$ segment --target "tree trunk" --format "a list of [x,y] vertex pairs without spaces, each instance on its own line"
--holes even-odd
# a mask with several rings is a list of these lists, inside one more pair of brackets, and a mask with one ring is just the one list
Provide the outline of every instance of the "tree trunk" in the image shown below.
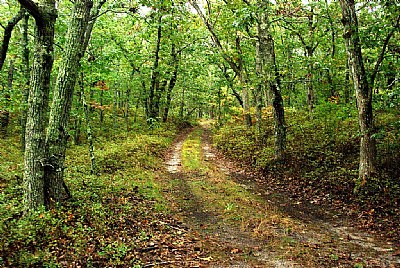
[[130,99],[131,89],[129,84],[126,90],[124,108],[124,115],[126,131],[128,133],[130,130]]
[[273,97],[274,125],[275,149],[275,159],[279,161],[284,159],[286,146],[286,126],[284,112],[283,99],[280,90],[280,83],[279,74],[276,63],[274,41],[270,32],[270,24],[267,11],[267,2],[263,0],[262,7],[262,12],[260,15],[258,28],[259,48],[260,57],[263,63],[263,71],[266,82],[268,84]]
[[349,64],[347,60],[346,64],[345,79],[344,90],[343,88],[344,94],[345,103],[350,103],[351,95],[350,86],[351,84],[350,79],[350,75]]
[[257,25],[257,35],[258,33],[256,44],[256,72],[258,79],[257,83],[256,90],[254,90],[254,97],[256,108],[256,126],[258,134],[260,135],[262,130],[262,106],[263,108],[262,99],[262,94],[264,86],[266,82],[264,73],[263,62],[265,50],[265,44],[260,43],[264,35],[265,37],[265,29],[261,26],[261,21],[260,19]]
[[342,20],[344,27],[344,35],[348,57],[348,61],[352,77],[356,95],[360,130],[361,134],[360,149],[359,176],[358,182],[359,186],[363,186],[376,172],[376,168],[375,164],[376,158],[376,147],[375,140],[372,135],[374,131],[373,121],[372,100],[372,89],[368,82],[362,56],[361,47],[358,30],[358,22],[356,13],[354,0],[340,0],[340,3],[342,11]]
[[167,122],[168,117],[171,104],[172,96],[172,88],[171,87],[172,77],[171,80],[170,80],[166,95],[166,101],[164,109],[163,117],[162,121],[165,122]]
[[22,31],[22,40],[21,40],[23,52],[22,59],[22,63],[25,82],[25,87],[22,88],[21,114],[21,148],[24,152],[25,144],[25,132],[27,116],[28,102],[29,91],[30,77],[30,72],[29,55],[30,53],[28,43],[29,16],[29,13],[25,12],[23,20]]
[[14,69],[14,65],[13,60],[10,60],[9,65],[8,73],[7,86],[6,91],[4,95],[4,102],[5,106],[3,110],[0,110],[0,131],[2,135],[6,136],[8,127],[10,120],[10,113],[8,109],[9,109],[11,100],[11,96],[10,95],[12,91],[13,85]]
[[64,165],[66,148],[68,137],[68,124],[70,112],[72,104],[72,99],[77,77],[80,65],[80,61],[83,55],[83,49],[85,32],[87,27],[90,11],[93,4],[91,0],[76,0],[72,12],[71,19],[66,37],[66,46],[64,52],[64,56],[61,62],[56,82],[46,139],[46,145],[48,152],[48,161],[45,176],[45,182],[47,187],[47,202],[53,201],[58,202],[70,197],[69,192],[63,180],[64,174]]
[[154,109],[155,111],[157,116],[156,117],[157,121],[160,118],[161,114],[161,97],[166,90],[168,82],[168,80],[164,80],[161,84],[159,83],[157,84],[155,97],[154,102]]
[[104,90],[100,90],[100,105],[99,114],[100,128],[101,132],[103,129],[104,117],[103,104]]
[[387,89],[390,90],[394,89],[395,88],[396,76],[396,71],[395,64],[393,64],[393,61],[390,61],[388,65],[388,70],[385,75],[387,82]]
[[314,109],[314,98],[313,79],[313,72],[312,63],[308,63],[307,65],[307,69],[308,71],[306,84],[307,86],[307,103],[309,110],[310,115],[311,117]]
[[314,51],[316,48],[313,43],[314,31],[314,10],[311,6],[311,10],[308,16],[308,23],[309,35],[311,39],[308,45],[304,44],[308,63],[307,64],[307,68],[308,72],[307,77],[308,81],[307,82],[307,102],[309,110],[310,115],[311,117],[314,109],[315,99],[314,86],[313,88],[314,72],[313,61]]
[[84,114],[86,125],[86,129],[87,137],[89,144],[89,152],[91,163],[91,174],[97,174],[96,157],[95,159],[94,148],[94,143],[93,141],[94,139],[91,128],[90,115],[90,111],[89,107],[86,102],[85,98],[84,87],[84,75],[82,71],[81,75],[80,84],[80,94],[81,98],[80,100],[82,104],[84,112]]
[[76,145],[80,145],[81,143],[81,133],[82,119],[81,115],[82,115],[81,107],[80,102],[81,104],[81,92],[79,91],[78,90],[77,95],[78,101],[76,102],[77,108],[76,106],[77,111],[77,115],[76,116],[73,120],[74,124],[73,128],[74,130],[74,134],[73,138],[75,146]]
[[215,31],[213,26],[207,18],[206,18],[196,0],[190,0],[189,2],[197,12],[204,24],[210,32],[213,42],[217,47],[221,54],[224,60],[228,63],[231,68],[236,74],[238,78],[242,88],[242,98],[244,114],[244,122],[247,127],[250,127],[252,124],[251,119],[249,97],[249,90],[246,84],[247,80],[243,74],[243,68],[242,55],[240,47],[240,39],[238,36],[236,39],[236,44],[237,52],[239,56],[239,63],[236,63],[227,53],[224,49],[218,36]]
[[148,108],[148,118],[156,119],[158,115],[158,111],[156,110],[157,108],[155,104],[156,99],[157,91],[159,88],[159,61],[160,57],[159,55],[161,43],[162,33],[162,29],[161,24],[162,20],[162,16],[163,15],[159,14],[158,22],[156,46],[154,54],[154,61],[152,71],[152,75],[149,93]]
[[46,113],[48,109],[48,101],[50,85],[50,75],[53,64],[54,27],[57,16],[57,11],[55,7],[55,0],[42,0],[37,4],[31,1],[25,0],[19,0],[20,3],[25,6],[35,19],[36,24],[34,46],[34,53],[28,102],[28,107],[25,138],[26,142],[24,158],[24,207],[26,211],[36,210],[45,204],[44,181],[44,169],[46,165],[45,135],[46,119]]
[[[116,129],[117,125],[117,116],[118,94],[117,86],[115,85],[114,84],[113,97],[113,113],[112,117],[113,121],[113,129]],[[103,123],[101,126],[101,129],[103,129]]]
[[182,88],[181,100],[179,114],[179,118],[182,119],[184,118],[184,114],[185,98],[185,84]]
[[[217,98],[218,103],[217,104],[217,125],[219,128],[222,124],[221,120],[222,116],[221,103],[222,101],[221,87],[218,87]],[[203,117],[202,116],[201,109],[199,109],[199,118]]]

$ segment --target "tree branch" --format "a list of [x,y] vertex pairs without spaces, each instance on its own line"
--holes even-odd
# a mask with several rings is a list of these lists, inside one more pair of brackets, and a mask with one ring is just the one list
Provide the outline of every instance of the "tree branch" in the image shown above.
[[82,47],[83,53],[85,53],[89,43],[91,34],[95,23],[102,7],[106,2],[106,0],[100,0],[95,8],[92,8],[88,24],[85,32],[85,36],[84,43]]
[[39,22],[43,19],[42,14],[37,4],[31,0],[18,0],[18,1],[34,18],[37,22]]
[[16,24],[23,18],[24,14],[25,13],[24,8],[21,7],[19,11],[8,23],[6,27],[3,27],[4,29],[3,39],[2,44],[0,48],[0,71],[1,71],[6,58],[7,53],[10,40],[12,35],[12,31]]
[[201,19],[209,31],[212,37],[212,39],[214,43],[218,48],[222,55],[224,59],[237,74],[241,73],[240,67],[236,65],[234,61],[227,55],[218,37],[215,32],[213,27],[206,18],[197,3],[196,0],[189,0],[190,4],[194,7]]
[[380,66],[383,61],[386,51],[388,44],[394,33],[399,27],[400,23],[400,14],[397,18],[395,25],[393,27],[386,37],[381,51],[378,57],[377,61],[375,65],[374,70],[371,76],[371,80],[370,82],[372,86],[373,86]]

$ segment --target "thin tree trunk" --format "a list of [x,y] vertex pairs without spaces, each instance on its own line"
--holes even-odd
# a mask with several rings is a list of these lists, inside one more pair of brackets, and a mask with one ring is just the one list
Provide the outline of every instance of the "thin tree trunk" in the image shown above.
[[57,79],[55,84],[55,88],[46,139],[46,145],[48,152],[48,160],[45,176],[45,182],[48,186],[48,190],[47,202],[53,201],[58,202],[70,197],[69,192],[63,180],[64,174],[64,169],[65,155],[68,137],[68,126],[73,94],[80,65],[80,61],[83,55],[82,47],[84,44],[84,38],[91,9],[93,4],[91,0],[76,0],[72,12],[71,19],[66,37],[66,46],[64,52],[64,56],[61,62]]
[[385,75],[387,87],[388,90],[391,90],[395,88],[396,76],[396,71],[395,64],[393,64],[393,61],[390,61],[388,65],[388,70]]
[[263,87],[266,81],[265,80],[263,65],[265,45],[260,43],[265,33],[265,29],[263,29],[261,23],[260,19],[257,25],[257,35],[258,33],[256,44],[256,72],[258,79],[256,90],[254,90],[254,98],[256,106],[256,126],[258,134],[260,135],[262,130],[262,97]]
[[308,63],[307,65],[307,69],[308,71],[306,84],[307,88],[307,103],[309,111],[311,117],[314,109],[314,97],[313,78],[313,72],[312,63]]
[[172,97],[172,92],[176,84],[178,76],[179,62],[179,58],[180,52],[177,53],[175,50],[175,44],[172,44],[171,48],[171,52],[172,64],[174,68],[171,78],[170,78],[166,94],[166,101],[164,109],[163,118],[163,122],[167,121],[171,103]]
[[[118,97],[118,91],[116,85],[114,85],[114,89],[113,92],[114,90],[113,99],[113,117],[112,115],[113,121],[113,129],[116,129],[117,125],[117,113]],[[102,128],[103,124],[101,127]]]
[[81,103],[82,103],[81,91],[77,91],[77,98],[78,100],[76,102],[77,108],[76,106],[77,112],[77,114],[73,121],[74,123],[74,137],[73,137],[75,146],[76,145],[80,145],[81,141],[81,135],[82,117],[82,111],[81,107],[82,107]]
[[[244,121],[246,126],[249,127],[252,125],[251,119],[249,99],[249,90],[246,84],[247,80],[243,74],[242,61],[241,57],[239,60],[239,64],[235,63],[235,61],[228,55],[224,49],[218,36],[215,31],[213,26],[203,13],[196,0],[189,0],[190,3],[194,8],[209,31],[212,37],[212,40],[216,46],[219,50],[223,58],[229,65],[236,74],[238,78],[242,88],[242,96],[244,115]],[[237,36],[236,41],[236,46],[238,54],[241,56],[240,45],[240,40]]]
[[28,43],[29,16],[29,13],[25,11],[22,28],[22,40],[21,40],[23,52],[22,59],[22,63],[25,82],[25,86],[22,89],[21,113],[21,148],[23,152],[25,148],[25,132],[27,116],[28,104],[29,89],[30,79],[30,70],[29,55],[30,53]]
[[[171,104],[172,96],[172,90],[170,90],[170,86],[169,86],[166,95],[166,101],[164,109],[163,117],[162,121],[166,123],[169,115],[169,112]],[[171,80],[170,83],[169,85],[171,84]]]
[[372,89],[368,82],[362,56],[360,40],[358,30],[358,22],[356,13],[354,0],[340,0],[340,3],[342,11],[342,20],[344,27],[344,35],[348,57],[348,61],[352,77],[356,95],[360,130],[361,134],[360,149],[359,174],[358,184],[362,186],[376,173],[376,147],[375,140],[373,137],[374,127],[373,122],[372,99]]
[[104,116],[103,106],[103,102],[104,90],[100,90],[100,103],[99,116],[100,126],[100,130],[103,130]]
[[158,114],[157,108],[155,103],[156,101],[157,96],[157,91],[159,88],[159,69],[158,71],[160,57],[159,53],[160,53],[161,40],[162,36],[162,29],[161,25],[162,21],[162,16],[163,15],[159,14],[158,21],[157,36],[156,47],[154,53],[154,61],[152,70],[152,74],[150,88],[149,92],[148,109],[149,115],[148,113],[148,118],[156,119]]
[[179,118],[182,119],[183,119],[184,115],[185,98],[185,86],[182,87],[181,101],[180,105]]
[[10,60],[9,65],[7,83],[6,91],[4,95],[4,97],[5,109],[0,111],[0,133],[1,131],[4,136],[6,136],[8,127],[10,120],[10,113],[8,109],[9,109],[11,100],[11,96],[10,95],[12,91],[13,86],[14,68],[14,64],[13,60]]
[[[222,118],[221,102],[222,96],[221,91],[221,87],[218,87],[217,98],[218,102],[217,107],[218,108],[217,113],[217,125],[219,128],[222,124],[221,118]],[[202,112],[201,114],[201,109],[199,109],[199,116],[201,119]]]
[[124,108],[125,108],[125,113],[124,117],[125,121],[126,131],[129,132],[130,130],[130,99],[131,89],[129,84],[126,91],[126,92]]
[[138,97],[136,101],[135,108],[134,117],[133,122],[136,123],[137,121],[137,116],[140,104],[140,97]]
[[87,137],[89,144],[89,154],[91,162],[91,174],[97,174],[96,157],[95,159],[94,148],[94,139],[91,127],[90,114],[90,110],[88,104],[86,103],[84,89],[84,75],[82,71],[81,75],[80,84],[80,93],[82,106],[84,111],[84,115],[86,124],[86,131]]
[[350,70],[348,60],[346,63],[345,80],[344,91],[344,95],[345,103],[350,103],[350,93],[351,95],[350,87],[351,83],[350,82]]

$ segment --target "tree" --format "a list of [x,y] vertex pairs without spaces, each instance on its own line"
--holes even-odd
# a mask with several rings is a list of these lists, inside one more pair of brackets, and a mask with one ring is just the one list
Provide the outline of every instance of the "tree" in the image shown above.
[[[69,192],[63,180],[64,163],[66,146],[68,136],[67,132],[68,120],[72,102],[73,93],[79,68],[79,62],[84,53],[86,38],[87,31],[90,12],[93,3],[89,0],[79,0],[75,1],[66,38],[66,46],[63,59],[58,72],[48,125],[46,123],[46,115],[48,108],[48,101],[50,89],[50,75],[53,63],[54,26],[57,16],[55,1],[45,0],[37,3],[27,0],[19,1],[35,19],[36,24],[35,47],[34,51],[35,55],[33,63],[30,87],[25,138],[26,142],[24,161],[24,173],[25,207],[27,211],[35,210],[44,205],[49,205],[51,201],[60,202],[65,196],[69,197]],[[47,126],[47,135],[44,133]]]
[[22,28],[22,40],[21,40],[23,52],[22,51],[22,56],[23,74],[25,81],[24,85],[22,89],[21,112],[21,117],[20,121],[21,125],[21,148],[23,152],[25,148],[25,134],[28,106],[27,108],[29,92],[30,76],[30,58],[29,60],[30,51],[28,45],[29,39],[28,41],[29,18],[29,14],[25,9]]
[[55,202],[59,202],[70,195],[68,190],[63,180],[65,155],[68,137],[68,123],[72,102],[72,98],[79,70],[80,61],[84,54],[85,34],[90,36],[91,33],[86,32],[90,16],[90,11],[93,5],[92,0],[76,0],[72,12],[71,19],[66,37],[66,44],[62,61],[59,68],[58,75],[55,85],[53,99],[50,114],[46,137],[46,144],[47,158],[45,173],[45,195],[47,205],[51,200]]
[[[268,7],[268,2],[264,0],[259,5],[259,14],[257,24],[257,40],[256,71],[262,78],[261,83],[267,84],[273,96],[273,100],[272,102],[274,114],[275,130],[274,137],[275,135],[275,158],[278,160],[283,160],[286,146],[286,126],[284,112],[283,101],[280,89],[281,85],[276,61],[274,40],[270,31],[270,23],[268,15],[269,12]],[[258,86],[259,90],[262,86],[261,84]],[[261,92],[257,93],[261,95]]]
[[386,49],[390,39],[393,36],[395,29],[399,27],[400,14],[398,15],[394,26],[389,32],[384,41],[380,54],[379,54],[373,71],[369,80],[368,78],[364,63],[358,26],[358,20],[354,0],[340,0],[340,4],[342,11],[342,22],[344,26],[344,35],[348,57],[348,63],[350,68],[356,95],[361,139],[360,144],[360,154],[358,186],[364,186],[376,173],[376,142],[374,138],[374,128],[372,104],[373,86],[379,67],[383,60]]
[[57,16],[57,10],[55,4],[56,0],[41,0],[37,3],[30,0],[19,0],[20,4],[25,7],[35,20],[34,60],[32,66],[30,89],[29,93],[25,140],[24,169],[24,204],[27,211],[33,210],[37,209],[45,204],[44,177],[46,156],[45,141],[46,114],[48,109],[48,102],[50,86],[50,75],[52,68],[54,59],[53,55],[54,33],[54,27]]
[[[213,42],[221,54],[221,55],[235,73],[239,81],[242,88],[242,97],[244,113],[244,121],[247,127],[252,126],[250,111],[250,100],[248,80],[244,71],[243,60],[241,50],[240,41],[240,37],[236,36],[235,40],[235,44],[237,55],[236,62],[227,52],[224,48],[213,26],[203,13],[196,0],[191,0],[190,2],[197,12],[202,21],[211,34]],[[207,4],[210,6],[210,3]]]

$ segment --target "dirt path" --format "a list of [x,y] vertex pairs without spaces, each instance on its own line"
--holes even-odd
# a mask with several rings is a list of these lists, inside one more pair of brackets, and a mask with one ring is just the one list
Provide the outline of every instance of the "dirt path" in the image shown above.
[[188,226],[192,232],[198,233],[201,238],[199,245],[200,250],[209,252],[208,257],[203,259],[202,267],[400,267],[400,259],[392,245],[381,241],[376,237],[358,232],[347,222],[312,204],[294,204],[287,198],[278,193],[271,193],[259,183],[257,178],[247,174],[233,163],[225,159],[211,146],[207,129],[197,128],[183,135],[176,141],[167,158],[164,180],[166,197],[177,217]]

